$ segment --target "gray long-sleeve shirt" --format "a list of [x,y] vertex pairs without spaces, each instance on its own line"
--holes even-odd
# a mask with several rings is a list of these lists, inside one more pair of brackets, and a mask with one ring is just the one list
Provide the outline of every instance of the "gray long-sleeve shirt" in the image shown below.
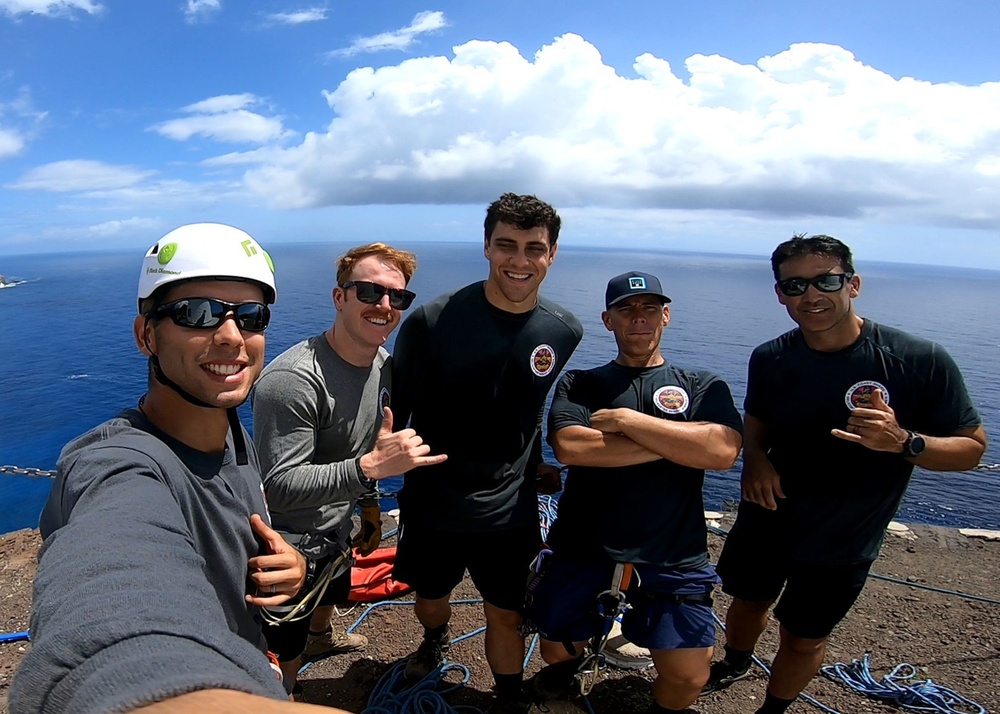
[[138,411],[129,410],[69,443],[60,455],[57,477],[41,517],[40,528],[43,538],[31,616],[32,645],[12,683],[9,701],[12,714],[50,712],[122,712],[192,691],[211,688],[231,689],[282,699],[285,693],[269,664],[256,608],[246,603],[248,559],[260,551],[248,519],[254,512],[268,520],[255,459],[245,467],[236,465],[230,440],[224,454],[199,453],[155,429]]
[[296,533],[318,533],[345,545],[350,541],[351,518],[357,499],[369,491],[356,459],[373,448],[382,419],[381,407],[390,405],[391,358],[381,347],[371,367],[358,367],[345,362],[331,347],[323,333],[290,347],[266,366],[253,392],[254,438],[259,454],[268,502],[277,528]]

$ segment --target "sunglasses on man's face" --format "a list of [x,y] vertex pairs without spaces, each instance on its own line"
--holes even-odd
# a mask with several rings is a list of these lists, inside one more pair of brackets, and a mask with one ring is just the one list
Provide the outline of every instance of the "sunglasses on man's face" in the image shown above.
[[361,281],[349,281],[339,286],[344,289],[356,288],[357,298],[362,302],[369,304],[378,304],[387,293],[389,297],[389,303],[392,308],[400,310],[405,310],[409,308],[416,296],[414,292],[405,289],[391,288],[373,282]]
[[231,315],[240,330],[252,332],[263,332],[269,324],[270,311],[268,306],[259,302],[231,303],[215,299],[194,297],[181,299],[160,305],[152,311],[151,316],[156,319],[169,318],[178,326],[199,329],[217,328]]
[[791,297],[803,295],[811,285],[821,292],[830,293],[840,291],[845,284],[853,278],[853,273],[844,273],[836,274],[830,273],[808,278],[795,277],[778,281],[777,285],[782,294]]

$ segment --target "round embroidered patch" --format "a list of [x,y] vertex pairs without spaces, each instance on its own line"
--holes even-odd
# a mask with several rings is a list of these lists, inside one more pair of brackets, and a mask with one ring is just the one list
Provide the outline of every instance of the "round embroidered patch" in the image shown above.
[[540,344],[532,352],[530,357],[529,364],[532,371],[536,376],[543,377],[547,376],[553,369],[556,361],[555,350],[549,344]]
[[884,402],[888,405],[890,401],[889,393],[887,388],[879,382],[868,380],[858,382],[850,387],[845,394],[845,404],[851,410],[859,408],[871,408],[872,394],[876,389],[880,391]]
[[689,397],[686,391],[678,386],[666,386],[658,389],[654,394],[654,406],[664,412],[670,414],[679,414],[684,412],[688,409],[689,403]]
[[390,406],[390,394],[388,388],[382,387],[380,391],[379,397],[379,401],[380,411],[386,407]]

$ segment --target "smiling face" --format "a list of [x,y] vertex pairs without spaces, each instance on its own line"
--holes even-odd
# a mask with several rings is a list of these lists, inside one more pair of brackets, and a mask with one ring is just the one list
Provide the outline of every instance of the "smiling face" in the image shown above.
[[618,346],[618,355],[615,361],[623,365],[633,367],[646,367],[661,364],[663,360],[660,350],[660,342],[663,330],[669,322],[669,307],[658,297],[651,295],[640,295],[619,301],[602,313],[602,319],[607,329],[613,332]]
[[[775,284],[775,290],[780,304],[784,305],[791,319],[798,324],[808,344],[812,346],[821,344],[824,349],[837,349],[848,346],[854,342],[860,333],[861,319],[855,314],[853,300],[860,292],[860,278],[856,275],[835,292],[823,292],[811,284],[801,296],[785,296]],[[839,260],[833,256],[818,254],[809,254],[786,259],[778,268],[780,281],[792,278],[811,278],[825,274],[838,274],[846,272]]]
[[[237,407],[245,401],[264,364],[265,337],[263,332],[241,331],[229,316],[216,328],[194,328],[177,326],[169,317],[148,321],[141,315],[135,321],[136,340],[143,354],[155,354],[165,375],[190,395],[208,404],[221,408]],[[239,281],[213,281],[182,282],[167,291],[160,302],[165,303],[185,298],[204,297],[232,303],[264,302],[263,290],[257,284]]]
[[[335,351],[344,359],[352,364],[360,365],[371,364],[379,347],[384,344],[401,319],[401,311],[390,306],[387,292],[377,304],[368,304],[358,299],[356,287],[344,288],[338,286],[333,289],[333,300],[337,315],[330,342]],[[378,256],[372,255],[359,260],[351,272],[350,281],[372,282],[388,288],[405,288],[407,282],[402,271],[395,265]]]
[[552,246],[549,239],[548,230],[545,226],[523,229],[502,222],[497,224],[490,238],[485,241],[484,253],[489,262],[489,273],[485,286],[486,296],[490,303],[503,310],[514,313],[527,312],[535,307],[540,286],[555,258],[558,246]]

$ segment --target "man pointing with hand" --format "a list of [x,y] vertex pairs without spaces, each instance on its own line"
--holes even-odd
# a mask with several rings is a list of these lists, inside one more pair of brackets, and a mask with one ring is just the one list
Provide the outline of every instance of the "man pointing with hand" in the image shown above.
[[756,348],[750,358],[747,385],[741,501],[737,518],[716,568],[733,600],[726,617],[726,658],[714,664],[705,692],[725,688],[748,673],[755,643],[766,627],[771,604],[780,626],[780,642],[764,702],[756,714],[779,714],[789,707],[822,665],[828,637],[859,597],[886,530],[902,499],[914,465],[931,470],[974,469],[985,449],[986,435],[957,366],[942,346],[858,316],[853,305],[861,287],[849,247],[833,237],[796,237],[779,245],[771,257],[776,296],[798,328]]
[[[302,618],[264,627],[270,649],[276,653],[287,681],[294,681],[304,653],[310,656],[348,652],[363,648],[368,641],[361,635],[331,631],[334,606],[347,598],[350,586],[350,544],[366,555],[377,547],[381,538],[380,510],[375,492],[376,481],[420,466],[443,463],[448,456],[434,455],[412,428],[393,433],[391,402],[391,358],[382,346],[416,296],[405,288],[416,267],[415,255],[380,242],[353,248],[337,261],[337,282],[332,295],[337,317],[332,328],[288,349],[266,367],[253,395],[254,436],[259,452],[266,494],[276,528],[308,555],[313,578],[332,577],[323,596],[298,614]],[[357,503],[361,503],[362,529],[351,541],[352,516]],[[308,607],[315,607],[310,621]]]

